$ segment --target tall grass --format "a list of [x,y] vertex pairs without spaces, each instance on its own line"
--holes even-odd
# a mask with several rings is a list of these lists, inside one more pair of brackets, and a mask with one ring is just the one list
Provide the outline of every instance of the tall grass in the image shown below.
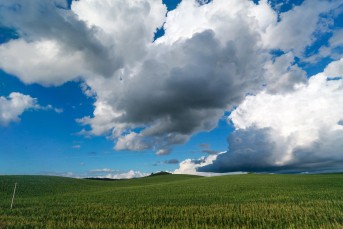
[[[128,180],[108,181],[98,181],[56,177],[38,176],[0,176],[0,227],[9,228],[229,228],[343,228],[343,174],[299,175],[257,175],[241,175],[214,177],[209,178],[183,175],[166,175]],[[16,194],[14,209],[10,209],[11,200],[15,181],[19,183]]]

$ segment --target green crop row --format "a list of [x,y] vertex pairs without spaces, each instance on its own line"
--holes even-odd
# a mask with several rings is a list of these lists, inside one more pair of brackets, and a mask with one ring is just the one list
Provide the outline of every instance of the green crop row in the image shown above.
[[[209,178],[183,175],[167,175],[127,180],[107,181],[101,181],[41,176],[0,176],[0,228],[173,228],[343,228],[343,174],[299,175],[255,175],[240,175],[213,177]],[[11,200],[15,181],[19,183],[17,187],[14,209],[10,209]]]

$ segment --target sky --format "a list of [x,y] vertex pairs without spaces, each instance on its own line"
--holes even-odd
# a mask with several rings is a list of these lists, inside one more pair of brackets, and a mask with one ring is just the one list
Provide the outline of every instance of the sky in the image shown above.
[[77,1],[65,0],[2,0],[0,4],[0,175],[50,175],[80,178],[89,177],[103,177],[116,179],[140,177],[161,171],[166,171],[176,174],[190,174],[206,176],[246,173],[301,173],[343,172],[343,0],[211,0],[81,0]]

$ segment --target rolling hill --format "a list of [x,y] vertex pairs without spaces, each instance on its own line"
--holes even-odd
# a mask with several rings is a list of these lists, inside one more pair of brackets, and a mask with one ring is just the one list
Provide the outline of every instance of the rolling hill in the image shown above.
[[[44,176],[0,176],[0,228],[133,228],[281,228],[302,228],[306,227],[315,228],[343,228],[343,173],[334,174],[298,175],[277,175],[273,174],[265,175],[259,174],[212,177],[203,177],[187,175],[175,175],[171,174],[126,180],[107,181]],[[14,209],[10,209],[15,181],[19,183],[17,189],[14,205]]]

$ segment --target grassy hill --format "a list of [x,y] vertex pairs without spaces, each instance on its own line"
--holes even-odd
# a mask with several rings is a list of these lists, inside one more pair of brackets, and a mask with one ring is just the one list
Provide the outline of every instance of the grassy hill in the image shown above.
[[[0,176],[0,228],[148,228],[259,228],[343,228],[343,173],[335,174],[301,175],[239,175],[215,177],[202,177],[186,175],[173,175],[153,176],[128,180],[104,181],[43,176]],[[11,200],[15,181],[19,183],[16,194],[14,209],[10,209]]]

